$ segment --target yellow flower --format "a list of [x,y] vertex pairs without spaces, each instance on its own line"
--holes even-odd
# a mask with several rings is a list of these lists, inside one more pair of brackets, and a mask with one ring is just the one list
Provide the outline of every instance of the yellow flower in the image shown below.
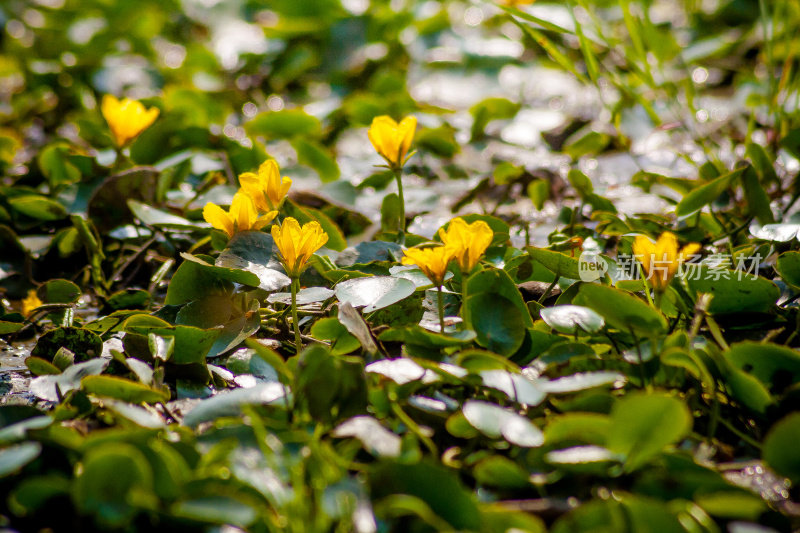
[[462,218],[456,218],[451,221],[446,232],[443,228],[439,230],[439,235],[443,243],[453,249],[455,258],[464,274],[470,272],[475,266],[492,241],[494,231],[483,221],[479,221],[469,224]]
[[260,217],[251,198],[240,190],[234,196],[230,208],[227,212],[219,206],[210,202],[205,205],[203,211],[203,218],[215,228],[223,231],[231,238],[237,231],[258,230],[270,223],[278,215],[277,211],[271,211]]
[[382,115],[374,118],[368,132],[368,136],[374,148],[389,164],[393,168],[400,168],[405,162],[406,156],[413,139],[418,119],[412,116],[405,117],[398,125],[390,116]]
[[35,290],[31,289],[28,293],[27,297],[22,300],[22,312],[23,316],[28,317],[34,310],[43,305],[43,303],[38,297]]
[[455,250],[451,247],[446,245],[444,246],[422,248],[410,248],[404,251],[404,256],[401,263],[408,265],[410,264],[417,265],[428,278],[438,287],[442,286],[446,275],[449,262],[455,257]]
[[655,243],[645,236],[637,236],[633,245],[633,251],[635,256],[641,263],[648,279],[651,279],[655,290],[660,292],[665,290],[669,283],[676,274],[681,263],[700,251],[701,247],[698,243],[690,243],[679,250],[676,236],[669,232],[664,232]]
[[286,196],[292,184],[292,180],[287,177],[281,177],[277,163],[273,160],[267,160],[259,166],[258,173],[247,172],[240,175],[239,180],[242,188],[253,200],[257,208],[263,211],[278,210]]
[[159,109],[154,107],[147,110],[139,101],[124,98],[120,100],[111,95],[104,95],[101,105],[101,111],[111,130],[118,147],[122,147],[137,136],[154,122],[159,114]]
[[308,222],[301,227],[297,220],[288,216],[282,223],[280,227],[276,225],[272,227],[271,231],[275,244],[279,251],[284,268],[290,277],[295,278],[301,274],[311,256],[328,241],[328,236],[323,230],[320,224],[315,221]]

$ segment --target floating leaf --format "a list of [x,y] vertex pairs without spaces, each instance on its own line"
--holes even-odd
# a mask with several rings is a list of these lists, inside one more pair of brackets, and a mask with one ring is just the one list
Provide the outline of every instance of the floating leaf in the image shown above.
[[680,440],[691,429],[692,418],[686,405],[677,398],[660,394],[630,393],[628,395],[616,401],[611,412],[611,425],[608,436],[607,446],[610,451],[625,455],[625,468],[629,471],[635,470],[660,452],[667,446]]
[[764,461],[779,474],[787,476],[794,482],[800,481],[800,458],[797,452],[797,444],[800,440],[800,413],[793,413],[782,419],[771,428],[765,439],[762,454]]
[[155,389],[143,384],[116,376],[100,375],[86,376],[81,381],[81,386],[84,391],[90,394],[112,398],[133,403],[154,403],[169,401],[169,393],[162,390]]
[[286,387],[280,383],[274,382],[257,385],[250,388],[233,390],[202,401],[184,416],[183,424],[189,427],[195,427],[201,423],[214,420],[223,417],[237,417],[241,415],[243,405],[276,405],[280,406],[291,400],[285,396],[288,392]]
[[488,437],[496,439],[502,437],[512,444],[522,447],[537,447],[542,445],[544,441],[544,435],[530,420],[512,411],[487,402],[470,400],[464,403],[462,410],[463,414],[470,424]]
[[72,390],[79,389],[82,379],[87,376],[100,374],[108,365],[110,360],[102,358],[97,358],[85,362],[73,365],[66,369],[63,373],[55,375],[46,375],[38,377],[32,380],[30,386],[31,393],[44,400],[51,401],[59,401],[59,390],[61,395],[63,395]]
[[581,285],[577,296],[572,300],[576,304],[588,307],[601,314],[610,326],[623,331],[634,331],[642,336],[649,337],[655,333],[665,331],[667,325],[664,316],[659,312],[631,294],[608,286],[591,283]]
[[352,279],[339,283],[335,289],[335,294],[340,303],[348,303],[355,307],[363,307],[362,312],[367,313],[389,306],[409,296],[415,292],[416,288],[413,283],[405,279],[388,276],[376,276],[372,277]]
[[42,445],[37,442],[27,442],[11,446],[0,450],[0,478],[7,476],[21,469],[39,456],[42,450]]
[[370,416],[356,416],[346,421],[335,428],[332,433],[333,436],[338,438],[351,437],[357,438],[369,452],[378,457],[396,457],[400,455],[401,447],[401,439],[396,435],[381,425],[379,421]]
[[574,305],[560,305],[555,307],[545,308],[540,311],[541,318],[552,328],[562,333],[572,334],[579,330],[591,333],[597,332],[603,327],[605,322],[601,316],[591,309],[585,307]]

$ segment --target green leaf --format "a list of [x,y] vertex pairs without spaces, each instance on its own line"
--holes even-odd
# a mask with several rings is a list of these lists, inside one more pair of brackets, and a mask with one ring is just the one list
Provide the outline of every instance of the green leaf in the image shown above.
[[268,292],[273,292],[290,285],[290,278],[276,269],[277,263],[277,258],[274,252],[274,241],[270,234],[257,231],[237,232],[215,262],[215,266],[235,270],[248,272],[257,276],[259,282],[255,285],[232,279],[230,280],[261,288]]
[[[476,294],[468,294],[464,308],[468,328],[475,331],[477,335],[476,342],[481,346],[490,350],[509,357],[518,350],[522,344],[526,334],[525,316],[514,303],[504,296],[487,292],[480,292]],[[523,313],[527,314],[527,310]]]
[[752,342],[747,341],[732,345],[730,349],[724,353],[724,357],[735,367],[755,377],[772,388],[780,390],[800,381],[800,353],[793,349],[775,344]]
[[47,360],[52,361],[56,353],[63,347],[75,354],[75,361],[80,362],[98,357],[102,354],[103,342],[101,338],[93,332],[86,329],[73,327],[61,327],[47,332],[38,338],[35,348],[31,351],[31,355]]
[[193,428],[204,422],[209,422],[224,417],[239,417],[242,413],[242,407],[248,405],[268,405],[283,406],[292,401],[286,394],[288,393],[286,386],[277,382],[258,384],[254,387],[243,389],[238,389],[218,394],[211,398],[201,401],[190,411],[184,417],[183,424]]
[[342,423],[333,430],[332,435],[337,438],[353,437],[358,439],[366,450],[376,457],[398,457],[401,452],[401,441],[400,437],[388,430],[376,419],[370,416],[356,416]]
[[540,311],[541,318],[552,328],[561,333],[572,334],[579,330],[590,333],[597,332],[603,327],[605,323],[602,317],[591,309],[585,307],[574,305],[560,305],[555,307],[545,308]]
[[292,141],[292,145],[297,152],[298,160],[300,164],[309,166],[315,170],[323,182],[328,182],[337,180],[341,174],[335,158],[319,143],[301,138],[297,138]]
[[151,468],[147,460],[134,445],[118,441],[96,447],[88,452],[82,461],[82,468],[74,480],[73,499],[79,510],[85,513],[97,513],[102,522],[112,526],[120,526],[130,519],[136,512],[136,508],[130,504],[134,494],[141,491],[146,494],[152,490],[153,476]]
[[484,136],[484,131],[489,122],[498,119],[511,119],[516,115],[520,108],[520,104],[504,98],[496,97],[491,97],[483,100],[473,105],[469,111],[473,118],[473,122],[471,130],[471,142],[480,139]]
[[399,228],[399,222],[401,207],[399,196],[395,193],[388,193],[382,201],[380,213],[381,215],[381,228],[382,232],[397,232]]
[[415,292],[416,286],[410,280],[389,276],[375,276],[371,277],[353,279],[341,282],[335,288],[334,292],[338,300],[343,303],[349,303],[354,307],[363,307],[362,312],[367,313],[384,308],[406,298]]
[[608,147],[612,140],[611,136],[607,134],[594,131],[591,131],[580,138],[565,145],[563,149],[564,153],[568,154],[572,159],[576,160],[586,155],[595,155],[600,153]]
[[451,158],[460,151],[460,146],[455,137],[455,129],[446,123],[436,128],[421,128],[415,135],[414,141],[417,147],[422,150],[428,151],[438,156],[446,158]]
[[27,442],[11,446],[0,450],[0,479],[21,470],[26,465],[37,458],[40,454],[42,450],[42,445],[37,442]]
[[773,309],[780,295],[780,290],[773,282],[761,277],[755,277],[741,270],[714,270],[707,268],[698,268],[697,272],[688,277],[687,282],[690,291],[695,299],[699,293],[709,293],[714,295],[708,310],[712,314],[721,314],[741,312],[746,313],[768,312]]
[[596,413],[584,413],[577,412],[558,415],[551,418],[544,430],[545,442],[551,444],[563,441],[579,441],[589,444],[602,445],[606,443],[612,424],[607,415]]
[[333,355],[325,346],[314,344],[305,349],[301,354],[298,363],[299,370],[296,382],[296,393],[299,404],[306,409],[314,420],[329,423],[366,412],[367,390],[365,377],[364,362],[362,358],[353,356]]
[[[191,255],[192,259],[188,259],[181,264],[173,275],[168,286],[164,305],[179,305],[211,295],[227,296],[233,291],[232,280],[219,275],[217,270],[201,259]],[[247,281],[248,285],[258,283],[257,276],[243,271],[240,281]]]
[[37,195],[22,195],[8,198],[9,205],[17,212],[42,221],[53,221],[62,219],[66,217],[68,213],[63,205],[46,197]]
[[530,256],[558,276],[570,279],[580,279],[579,259],[561,252],[549,250],[542,248],[528,247],[527,250]]
[[700,209],[704,206],[714,201],[728,189],[736,179],[740,177],[746,168],[743,167],[728,173],[702,185],[696,187],[683,198],[676,207],[675,211],[677,216],[682,217],[690,214]]
[[766,502],[758,495],[743,490],[737,491],[726,490],[728,491],[718,491],[710,493],[699,494],[694,497],[695,503],[708,513],[716,517],[754,521],[758,520],[759,517],[767,508]]
[[70,148],[63,144],[53,144],[43,148],[37,157],[38,164],[42,172],[48,180],[52,188],[56,188],[60,186],[77,182],[81,180],[81,173],[79,169],[71,163],[68,159]]
[[788,284],[796,288],[800,288],[800,252],[789,251],[780,255],[777,260],[776,268],[782,279]]
[[770,200],[753,166],[747,166],[742,175],[742,182],[747,203],[748,214],[755,217],[759,223],[764,224],[774,223],[774,219],[770,205]]
[[246,528],[258,518],[258,513],[252,506],[227,496],[215,495],[176,502],[170,509],[170,515],[194,522],[218,524],[227,526],[231,525]]
[[245,128],[250,136],[262,135],[270,139],[289,139],[293,137],[317,137],[321,132],[321,123],[317,118],[308,114],[301,109],[284,109],[286,110],[265,112],[260,114],[245,124]]
[[112,398],[133,403],[152,403],[165,402],[169,400],[169,393],[155,389],[141,383],[132,381],[121,377],[104,375],[85,376],[81,381],[81,386],[84,391],[90,394]]
[[68,280],[62,279],[54,279],[48,281],[37,289],[37,294],[45,303],[73,303],[78,300],[82,293],[81,289],[74,283]]
[[479,483],[493,487],[506,488],[510,489],[517,488],[522,488],[530,486],[529,474],[524,470],[515,462],[505,457],[497,455],[494,455],[479,462],[475,467],[473,471],[475,478]]
[[688,433],[692,425],[692,418],[688,409],[682,401],[672,396],[637,392],[631,393],[615,402],[610,415],[611,425],[608,435],[607,446],[610,451],[626,455],[625,466],[627,471],[635,470],[659,453],[667,446],[677,442]]
[[511,444],[522,447],[538,447],[544,443],[544,435],[529,419],[512,411],[490,403],[481,401],[467,400],[462,409],[463,415],[471,425],[488,437],[495,439],[502,437]]
[[604,317],[608,325],[622,331],[635,331],[639,336],[649,337],[660,332],[666,331],[667,324],[663,315],[638,298],[627,292],[603,285],[587,283],[581,286],[578,293],[573,302],[578,305],[589,307]]
[[61,373],[61,369],[53,364],[53,363],[41,358],[31,356],[25,359],[25,364],[30,371],[34,376],[53,375],[57,375]]
[[545,202],[550,196],[550,183],[541,179],[534,179],[527,185],[527,193],[533,204],[537,210],[543,210]]
[[771,428],[764,441],[762,455],[764,462],[779,474],[787,477],[796,483],[800,480],[800,456],[797,452],[797,445],[800,440],[800,413],[792,413],[779,421]]
[[581,197],[585,197],[594,192],[592,182],[584,173],[577,169],[571,169],[568,174],[567,178],[574,189],[578,192]]
[[764,188],[770,183],[774,183],[778,181],[774,166],[775,158],[768,154],[766,148],[756,143],[751,142],[746,145],[746,153],[757,173],[758,179]]
[[188,220],[184,218],[156,208],[133,199],[128,199],[127,205],[136,218],[146,225],[151,226],[157,226],[172,227],[182,229],[197,227],[197,223]]
[[30,388],[31,392],[38,397],[44,400],[51,401],[59,401],[59,393],[63,395],[72,390],[79,389],[82,379],[87,376],[100,374],[108,366],[110,361],[104,358],[97,358],[85,362],[76,364],[69,367],[60,374],[52,375],[44,375],[36,378],[31,381]]
[[477,531],[481,529],[479,511],[473,494],[463,486],[455,472],[438,464],[424,462],[408,464],[383,461],[370,471],[369,480],[373,498],[377,501],[392,495],[403,494],[413,496],[424,502],[439,517],[447,522],[454,530]]
[[205,364],[205,360],[221,333],[222,329],[204,329],[183,325],[172,326],[143,323],[138,319],[138,315],[126,320],[123,326],[125,331],[131,334],[136,334],[144,336],[155,335],[165,339],[174,338],[174,346],[170,362],[177,364],[190,364],[194,363]]
[[324,340],[330,341],[331,354],[346,354],[352,352],[361,347],[361,344],[358,339],[348,332],[347,328],[335,317],[326,317],[315,322],[311,329],[311,334],[314,338]]

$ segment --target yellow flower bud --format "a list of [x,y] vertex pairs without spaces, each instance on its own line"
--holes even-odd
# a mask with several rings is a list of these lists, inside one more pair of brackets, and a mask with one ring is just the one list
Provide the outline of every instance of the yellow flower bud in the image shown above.
[[154,107],[147,110],[139,101],[124,98],[120,100],[111,95],[104,95],[101,105],[101,111],[110,128],[118,147],[123,147],[151,125],[159,115],[159,109]]
[[418,119],[412,116],[405,117],[398,125],[390,116],[382,115],[374,118],[368,132],[368,136],[374,148],[389,164],[393,168],[401,168],[405,162],[407,154],[413,139]]

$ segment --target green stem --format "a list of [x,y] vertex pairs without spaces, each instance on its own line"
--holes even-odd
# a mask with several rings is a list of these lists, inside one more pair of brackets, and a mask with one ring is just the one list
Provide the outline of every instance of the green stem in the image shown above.
[[299,278],[293,278],[291,285],[291,303],[292,321],[295,337],[296,350],[298,354],[303,348],[300,330],[298,322],[297,308],[297,304],[296,300],[299,283]]
[[538,301],[538,303],[543,304],[544,302],[550,294],[553,289],[559,281],[560,277],[559,275],[556,275],[554,279],[541,296]]
[[398,241],[402,246],[405,242],[405,226],[406,222],[405,209],[404,195],[402,181],[402,167],[393,168],[394,175],[397,183],[400,208],[398,231]]
[[436,446],[433,441],[429,438],[416,422],[406,413],[402,409],[396,401],[391,401],[391,409],[402,423],[413,433],[417,436],[434,457],[438,457],[438,451]]
[[647,382],[645,373],[643,356],[639,339],[633,330],[634,329],[629,329],[630,332],[634,339],[635,345],[637,351],[638,361],[638,366],[641,383],[641,387],[644,388],[651,389]]
[[439,319],[440,329],[441,333],[444,333],[445,329],[444,320],[444,305],[443,300],[442,285],[438,286],[437,298],[437,302]]
[[[468,275],[462,271],[461,276],[461,296],[462,300],[461,301],[462,305],[461,310],[461,318],[464,318],[466,302],[467,292],[466,282]],[[798,314],[798,319],[800,324],[800,314]]]

